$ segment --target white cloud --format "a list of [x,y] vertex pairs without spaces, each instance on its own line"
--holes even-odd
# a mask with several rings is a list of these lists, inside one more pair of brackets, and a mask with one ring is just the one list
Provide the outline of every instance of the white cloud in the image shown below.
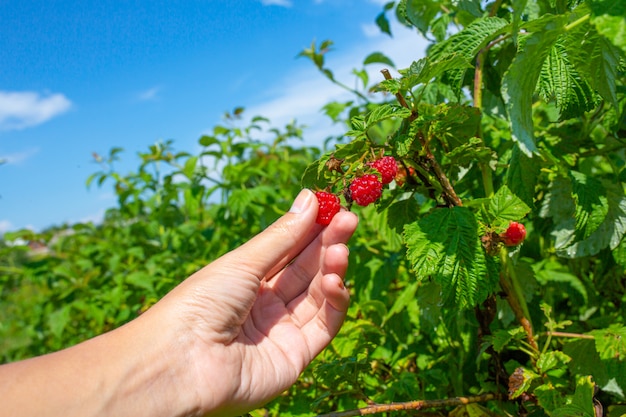
[[7,164],[17,165],[22,163],[39,152],[40,148],[30,148],[20,152],[16,152],[8,154],[0,154],[0,161]]
[[[310,68],[293,74],[271,90],[267,91],[268,99],[246,108],[246,114],[251,117],[259,115],[269,118],[273,126],[281,127],[295,119],[300,123],[308,126],[305,135],[308,140],[319,146],[328,136],[340,134],[346,127],[334,125],[321,111],[322,106],[331,101],[341,101],[354,100],[355,96],[328,80],[314,68],[312,64]],[[369,34],[363,44],[343,50],[340,44],[335,45],[335,51],[326,56],[327,67],[333,72],[336,79],[351,87],[356,82],[351,70],[361,68],[363,60],[370,52],[379,51],[389,57],[398,68],[407,68],[413,61],[424,57],[427,42],[415,32],[399,25],[392,25],[393,39],[385,34]],[[380,73],[383,65],[368,65],[367,69],[370,76],[370,83],[383,79]]]
[[0,130],[16,130],[34,126],[45,122],[67,111],[71,108],[72,104],[70,100],[62,94],[41,94],[36,92],[26,91],[18,92],[0,91]]
[[292,7],[292,2],[289,0],[261,0],[261,3],[266,6],[276,5],[277,6],[288,7]]
[[0,220],[0,235],[2,235],[8,231],[13,230],[14,228],[13,224],[10,221],[6,220]]
[[158,100],[159,98],[158,94],[159,94],[161,90],[161,86],[156,86],[139,93],[137,97],[139,101],[151,101]]

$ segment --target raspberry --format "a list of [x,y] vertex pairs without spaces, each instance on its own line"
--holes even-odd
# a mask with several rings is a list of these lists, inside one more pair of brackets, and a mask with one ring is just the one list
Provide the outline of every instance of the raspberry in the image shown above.
[[382,189],[383,185],[376,175],[368,174],[361,177],[359,177],[353,180],[349,187],[351,199],[361,206],[366,206],[378,200],[382,193]]
[[334,216],[340,211],[340,201],[338,197],[334,194],[322,191],[319,191],[315,193],[318,200],[318,212],[316,220],[316,223],[323,225],[328,225],[331,221]]
[[514,246],[518,245],[523,242],[526,236],[526,230],[523,224],[516,222],[510,222],[509,226],[505,232],[501,236],[505,245],[508,246]]
[[389,184],[395,177],[398,171],[398,166],[396,161],[394,157],[390,156],[385,156],[380,159],[376,160],[369,165],[381,174],[383,184]]

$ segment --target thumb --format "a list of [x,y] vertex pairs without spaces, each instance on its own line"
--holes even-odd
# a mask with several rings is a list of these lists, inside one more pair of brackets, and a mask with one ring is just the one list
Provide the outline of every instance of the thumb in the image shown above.
[[280,270],[301,252],[321,231],[322,227],[315,223],[318,207],[317,199],[312,191],[304,189],[299,194],[291,206],[290,210],[269,227],[241,246],[222,257],[223,260],[255,276],[260,280]]

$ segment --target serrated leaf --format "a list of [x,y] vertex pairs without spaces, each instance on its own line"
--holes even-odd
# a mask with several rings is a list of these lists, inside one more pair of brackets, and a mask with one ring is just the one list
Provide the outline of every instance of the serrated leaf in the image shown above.
[[572,185],[574,200],[576,205],[575,218],[575,229],[579,240],[589,237],[599,226],[605,219],[609,209],[606,195],[606,190],[600,181],[592,177],[586,175],[579,172],[571,171]]
[[620,243],[626,231],[626,199],[620,185],[614,184],[603,184],[608,194],[606,194],[608,210],[601,224],[587,237],[581,240],[576,240],[577,236],[574,219],[565,219],[556,225],[553,234],[556,238],[555,246],[558,255],[570,258],[575,258],[595,255],[605,248],[615,249]]
[[554,100],[556,105],[560,112],[560,119],[563,120],[580,116],[585,112],[593,110],[597,104],[597,97],[587,80],[583,78],[571,61],[566,48],[563,42],[559,40],[552,47],[550,52],[543,63],[538,83],[538,90],[544,100],[549,101]]
[[500,219],[512,221],[518,221],[527,215],[530,211],[530,209],[520,198],[513,194],[507,186],[502,186],[491,199],[490,202],[488,212],[492,215],[494,219]]
[[578,378],[575,392],[572,398],[571,403],[553,410],[552,415],[554,417],[570,417],[577,416],[584,417],[596,417],[593,400],[595,387],[593,382],[590,376],[586,376]]
[[[482,48],[498,35],[507,31],[508,21],[497,17],[484,17],[486,18],[477,19],[461,31],[451,36],[444,41],[433,45],[428,55],[434,62],[443,59],[452,54],[460,54],[468,62],[473,62],[475,57]],[[460,92],[466,69],[453,69],[446,72],[447,83],[458,93]]]
[[406,70],[402,71],[402,88],[408,90],[419,84],[425,84],[449,71],[458,71],[465,70],[472,67],[469,61],[462,53],[449,53],[435,59],[431,57],[426,57],[412,63],[410,67]]
[[523,49],[517,54],[503,78],[501,91],[510,118],[512,138],[526,155],[531,156],[537,149],[535,142],[532,115],[533,96],[545,59],[550,53],[554,45],[563,31],[565,20],[563,16],[549,16],[542,19],[543,29],[526,36],[523,43]]
[[442,287],[443,299],[449,302],[455,302],[459,308],[471,307],[485,299],[496,287],[498,280],[497,268],[492,258],[485,255],[478,236],[478,226],[473,213],[465,207],[455,207],[450,209],[439,208],[418,221],[405,226],[404,235],[407,248],[407,256],[419,280],[431,277]]
[[594,336],[596,349],[601,359],[606,359],[611,360],[618,359],[622,359],[626,357],[626,327],[616,324],[615,324],[606,329],[596,330],[589,333]]
[[590,80],[593,86],[604,99],[612,104],[616,109],[619,108],[616,91],[616,81],[620,66],[620,51],[606,39],[602,37],[595,37],[594,47],[589,60],[589,64]]
[[368,114],[366,118],[366,126],[371,126],[384,120],[391,118],[406,118],[411,115],[411,111],[408,109],[399,105],[391,104],[384,104],[377,107]]
[[562,365],[569,363],[572,359],[567,355],[560,351],[548,351],[542,353],[537,361],[537,368],[543,373]]
[[505,183],[514,195],[520,198],[527,206],[534,207],[535,188],[540,168],[538,158],[531,158],[525,154],[516,146],[512,152],[508,170],[507,170]]

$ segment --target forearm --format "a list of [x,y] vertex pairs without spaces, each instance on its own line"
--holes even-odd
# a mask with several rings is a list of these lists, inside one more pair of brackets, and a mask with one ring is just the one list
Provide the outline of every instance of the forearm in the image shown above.
[[[185,386],[183,360],[184,351],[176,351],[176,346],[168,346],[164,343],[172,343],[176,338],[156,337],[155,332],[168,330],[150,328],[150,322],[133,322],[116,330],[62,351],[0,367],[0,416],[82,416],[162,416],[193,415],[193,398],[185,398],[193,392]],[[172,358],[178,359],[172,364]]]

